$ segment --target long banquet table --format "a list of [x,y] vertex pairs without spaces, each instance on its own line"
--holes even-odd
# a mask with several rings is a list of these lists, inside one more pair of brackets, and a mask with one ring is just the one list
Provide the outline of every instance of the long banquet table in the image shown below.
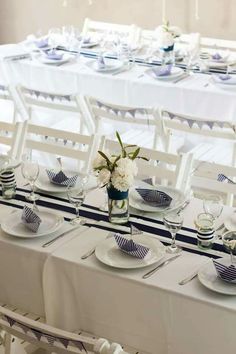
[[[72,61],[60,66],[47,65],[40,62],[36,59],[32,59],[14,60],[10,61],[0,60],[0,76],[5,83],[21,84],[36,90],[40,90],[55,93],[79,93],[93,96],[111,103],[127,105],[128,106],[153,106],[164,107],[177,113],[191,115],[209,120],[214,119],[222,121],[226,121],[235,122],[236,112],[236,102],[235,98],[236,92],[232,87],[227,89],[209,83],[210,75],[202,73],[193,73],[187,78],[177,83],[160,81],[146,75],[141,75],[149,68],[145,66],[136,64],[131,70],[116,74],[118,75],[98,73],[92,70],[86,63],[94,59],[82,55],[78,61],[75,55]],[[8,46],[0,46],[0,56],[7,52]]]
[[[178,259],[162,269],[148,279],[142,279],[142,275],[154,266],[150,266],[144,269],[122,270],[111,268],[99,262],[94,255],[85,260],[81,260],[80,256],[104,239],[110,230],[127,231],[126,227],[115,227],[107,222],[107,213],[98,209],[104,196],[101,190],[89,192],[85,202],[81,209],[81,214],[88,219],[86,226],[82,226],[77,230],[58,240],[47,248],[42,248],[42,244],[60,234],[63,229],[53,235],[29,240],[10,237],[0,230],[0,300],[25,311],[30,311],[46,317],[48,323],[73,331],[81,329],[122,342],[151,354],[217,354],[234,352],[236,343],[235,331],[236,319],[236,306],[235,297],[218,294],[204,288],[196,278],[183,287],[177,283],[197,269],[211,257],[217,257],[225,254],[221,242],[216,241],[212,250],[200,253],[196,245],[196,234],[193,228],[193,221],[197,214],[202,211],[202,201],[193,198],[185,211],[184,226],[177,238],[179,243],[184,249],[183,254]],[[149,215],[131,210],[131,221],[135,226],[166,243],[170,243],[170,237],[158,215]],[[62,214],[68,221],[74,210],[63,196],[54,196],[41,193],[41,198],[37,203],[39,208],[53,211]],[[19,180],[16,199],[7,201],[0,198],[1,210],[1,223],[8,213],[23,207],[27,190]],[[225,207],[218,224],[232,212],[231,208]],[[65,221],[64,229],[69,228],[69,224]]]

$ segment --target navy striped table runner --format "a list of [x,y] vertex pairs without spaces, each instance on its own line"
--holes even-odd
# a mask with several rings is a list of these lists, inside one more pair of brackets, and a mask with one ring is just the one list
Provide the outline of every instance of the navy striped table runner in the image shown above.
[[[223,245],[218,242],[215,242],[211,250],[201,250],[197,248],[196,230],[187,227],[183,227],[177,236],[177,241],[181,242],[181,247],[185,250],[189,252],[207,256],[214,258],[217,258],[227,253],[224,249]],[[161,241],[165,244],[169,244],[171,237],[169,232],[165,228],[163,222],[146,216],[131,214],[131,221],[134,226],[143,231],[158,236]],[[83,204],[80,210],[80,215],[88,220],[86,225],[110,231],[115,231],[115,225],[108,223],[108,219],[107,212],[102,211],[92,205]],[[75,208],[71,206],[67,199],[39,192],[38,194],[42,197],[37,201],[37,205],[48,208],[71,214],[65,217],[65,220],[69,221],[74,213]],[[22,188],[17,188],[17,193],[14,199],[8,200],[1,199],[0,204],[9,206],[20,209],[23,209],[24,204],[21,203],[26,201],[25,196],[30,192]],[[99,224],[89,223],[89,220],[94,221],[102,221],[105,223]],[[118,231],[122,234],[126,232]]]

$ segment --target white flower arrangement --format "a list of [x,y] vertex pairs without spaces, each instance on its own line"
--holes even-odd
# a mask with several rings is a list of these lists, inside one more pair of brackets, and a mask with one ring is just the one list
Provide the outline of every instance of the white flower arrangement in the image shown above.
[[[116,136],[119,142],[121,149],[121,153],[118,155],[112,155],[99,151],[96,157],[93,162],[93,167],[94,171],[98,174],[97,176],[100,183],[103,187],[111,185],[119,191],[124,192],[128,190],[132,186],[134,182],[134,178],[137,174],[138,171],[135,159],[138,158],[146,159],[139,156],[140,148],[135,145],[124,145],[121,140],[120,136],[118,132],[116,132]],[[129,148],[137,147],[133,152],[129,152]]]
[[162,25],[157,27],[155,31],[157,36],[158,46],[161,48],[166,49],[174,45],[175,39],[174,41],[175,38],[180,36],[181,34],[181,29],[175,26],[169,26],[169,22],[166,22],[166,23]]

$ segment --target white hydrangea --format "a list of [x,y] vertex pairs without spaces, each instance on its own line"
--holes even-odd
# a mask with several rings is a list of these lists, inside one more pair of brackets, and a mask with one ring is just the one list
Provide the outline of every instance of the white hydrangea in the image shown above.
[[127,158],[120,158],[122,159],[118,160],[116,170],[119,174],[123,176],[126,175],[133,174],[131,175],[136,176],[138,172],[137,166],[135,161],[132,160],[126,157]]
[[161,48],[167,48],[171,46],[173,46],[174,42],[174,38],[172,34],[169,32],[162,29],[162,30],[157,31],[157,36],[158,46]]
[[104,185],[110,182],[111,174],[112,173],[108,170],[104,168],[104,169],[101,170],[98,175],[98,179],[100,183]]
[[111,182],[114,187],[115,188],[120,191],[123,192],[127,191],[133,184],[134,182],[134,178],[132,173],[120,174],[116,169],[112,174],[111,178]]
[[[94,160],[92,165],[93,169],[96,169],[102,166],[106,166],[107,164],[106,160],[98,153],[97,154]],[[109,160],[110,158],[110,157],[106,152],[105,154],[108,158]]]

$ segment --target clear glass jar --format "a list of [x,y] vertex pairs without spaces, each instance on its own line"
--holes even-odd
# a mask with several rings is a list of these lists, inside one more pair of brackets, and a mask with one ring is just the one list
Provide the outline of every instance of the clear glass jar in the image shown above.
[[3,171],[0,174],[0,181],[2,189],[2,195],[3,199],[13,199],[16,193],[16,185],[15,174],[13,169],[8,169]]
[[195,224],[197,229],[197,233],[198,247],[202,249],[209,249],[212,247],[214,240],[215,234],[214,223],[214,219],[212,215],[208,213],[202,213],[198,215],[196,221],[195,219]]
[[108,210],[109,220],[111,223],[118,224],[124,224],[128,222],[129,218],[129,202],[128,191],[123,192],[119,191],[116,189],[111,185],[107,187],[108,201]]

